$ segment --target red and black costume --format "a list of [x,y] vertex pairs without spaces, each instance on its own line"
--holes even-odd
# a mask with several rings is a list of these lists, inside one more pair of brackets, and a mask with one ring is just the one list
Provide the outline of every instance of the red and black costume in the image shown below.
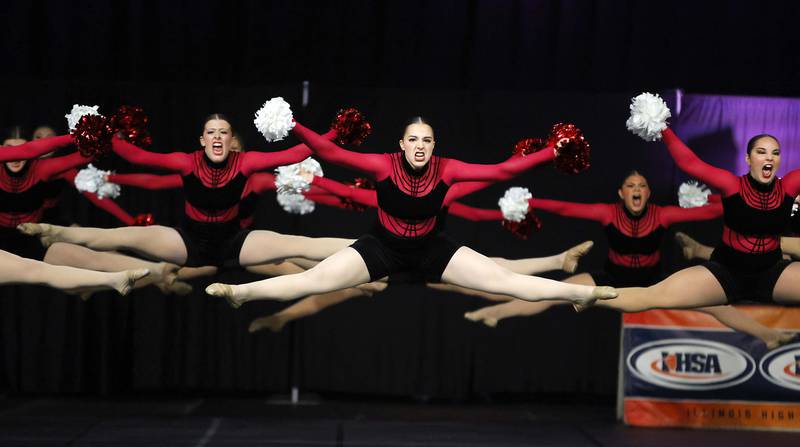
[[380,279],[394,272],[420,269],[428,280],[438,282],[448,263],[459,247],[442,233],[439,223],[442,208],[453,200],[450,192],[452,184],[465,181],[490,182],[506,180],[543,162],[552,160],[555,155],[552,148],[539,151],[526,157],[516,157],[495,165],[480,165],[434,156],[421,170],[414,170],[401,152],[381,154],[366,154],[347,151],[298,123],[293,129],[294,134],[324,160],[364,172],[375,180],[378,205],[378,223],[371,232],[357,240],[352,246],[364,260],[372,280]]
[[675,206],[660,206],[648,203],[640,215],[633,215],[622,203],[600,204],[585,204],[534,198],[529,200],[530,208],[551,212],[562,216],[592,220],[601,223],[604,227],[609,246],[608,254],[603,270],[590,273],[596,284],[617,287],[646,287],[654,284],[661,279],[661,252],[660,247],[667,230],[671,225],[682,222],[714,219],[722,215],[722,205],[715,204],[694,208],[682,208]]
[[[42,260],[45,251],[36,237],[25,236],[16,231],[16,226],[23,223],[41,222],[47,208],[50,191],[46,183],[56,178],[64,172],[91,161],[91,159],[83,156],[76,152],[66,156],[43,159],[28,160],[19,172],[13,173],[4,162],[0,174],[0,249],[27,257]],[[0,148],[1,159],[10,160],[42,155],[53,151],[62,146],[73,143],[70,136],[41,139],[23,145]]]
[[665,143],[672,157],[681,170],[703,182],[720,190],[724,212],[724,225],[721,243],[714,250],[710,260],[702,265],[710,270],[725,291],[727,299],[731,302],[742,300],[771,301],[776,282],[790,262],[783,260],[780,248],[780,235],[788,228],[793,201],[800,190],[800,170],[792,171],[782,178],[776,178],[768,184],[761,184],[748,174],[738,177],[728,171],[711,166],[699,159],[669,128],[662,132]]
[[[115,138],[112,145],[114,152],[132,163],[179,172],[185,197],[184,211],[187,219],[177,230],[183,239],[187,252],[186,266],[238,264],[239,254],[249,231],[240,227],[240,204],[248,177],[258,171],[299,162],[311,155],[311,151],[303,144],[279,152],[231,152],[223,162],[216,163],[210,160],[202,149],[189,153],[175,152],[167,154],[159,154],[143,150],[123,140]],[[112,175],[110,181],[116,180]],[[326,135],[336,135],[332,132]]]

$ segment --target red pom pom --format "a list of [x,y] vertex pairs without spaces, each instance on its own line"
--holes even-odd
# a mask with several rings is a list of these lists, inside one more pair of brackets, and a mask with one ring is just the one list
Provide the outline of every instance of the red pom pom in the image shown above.
[[150,226],[155,224],[155,221],[151,213],[146,213],[144,214],[140,214],[135,217],[134,221],[134,225],[139,226]]
[[371,125],[360,111],[354,108],[348,108],[346,109],[341,109],[337,114],[331,126],[332,130],[336,131],[337,135],[334,141],[338,144],[343,145],[361,145],[371,132]]
[[526,241],[532,228],[535,232],[541,230],[542,226],[541,220],[530,209],[525,218],[519,222],[513,222],[503,218],[502,227],[511,232],[515,236]]
[[109,123],[107,118],[101,115],[84,115],[80,119],[72,133],[74,139],[80,153],[85,157],[94,158],[110,151],[111,145],[111,139],[114,133]]
[[564,172],[571,174],[577,174],[589,168],[590,164],[590,146],[588,141],[584,137],[581,130],[572,124],[567,124],[559,123],[554,125],[547,140],[547,145],[555,148],[556,157],[555,162],[556,168]]
[[512,151],[513,155],[525,156],[533,153],[543,149],[547,146],[547,141],[539,138],[526,138],[517,142],[513,150]]
[[152,144],[152,138],[146,128],[149,119],[141,107],[122,105],[111,119],[111,126],[120,136],[129,142],[139,147],[146,147]]
[[[356,189],[368,189],[373,190],[375,189],[375,185],[369,178],[355,178],[352,183],[349,184],[350,187]],[[366,210],[367,206],[357,203],[352,200],[348,198],[341,198],[342,206],[346,209],[354,211],[362,212]]]

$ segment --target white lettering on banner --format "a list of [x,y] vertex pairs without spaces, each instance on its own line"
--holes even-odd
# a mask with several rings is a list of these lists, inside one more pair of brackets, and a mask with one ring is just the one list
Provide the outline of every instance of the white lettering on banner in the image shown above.
[[649,383],[666,388],[685,390],[708,390],[732,387],[749,379],[755,372],[755,361],[749,354],[733,346],[718,342],[694,339],[677,338],[654,341],[640,345],[629,354],[626,362],[629,370],[634,376]]

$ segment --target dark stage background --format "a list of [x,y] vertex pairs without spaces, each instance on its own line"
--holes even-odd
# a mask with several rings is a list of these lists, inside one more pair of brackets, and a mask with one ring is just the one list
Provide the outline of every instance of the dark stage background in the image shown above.
[[[251,124],[253,112],[270,96],[285,96],[305,124],[323,131],[339,106],[357,106],[368,115],[375,127],[363,150],[395,150],[405,118],[421,113],[435,124],[438,154],[476,162],[501,162],[519,138],[545,135],[552,123],[569,120],[583,129],[593,146],[593,168],[580,176],[565,176],[548,166],[469,197],[467,203],[491,208],[508,185],[523,185],[540,197],[579,201],[615,201],[618,184],[629,170],[637,167],[649,177],[656,203],[673,204],[680,177],[662,145],[645,143],[625,130],[629,98],[641,90],[663,91],[678,85],[692,91],[778,95],[798,94],[795,22],[800,6],[794,2],[722,2],[696,3],[484,1],[329,2],[312,8],[310,2],[147,2],[128,3],[31,1],[7,3],[0,17],[6,36],[0,42],[6,64],[0,77],[6,87],[0,121],[3,126],[49,123],[64,131],[63,117],[73,103],[98,104],[108,113],[121,104],[141,105],[149,113],[156,151],[195,149],[204,116],[215,111],[226,113],[241,131],[249,149],[277,150],[296,142],[264,143]],[[0,287],[0,391],[17,393],[248,392],[266,393],[286,390],[293,378],[302,389],[327,392],[462,399],[504,393],[545,393],[610,396],[616,391],[619,315],[599,309],[577,314],[563,307],[534,318],[506,320],[493,330],[463,320],[463,312],[487,304],[478,299],[399,284],[376,296],[350,301],[286,328],[283,333],[246,333],[251,319],[279,310],[285,304],[257,302],[236,310],[201,293],[207,282],[199,281],[192,296],[174,297],[143,289],[125,297],[97,293],[89,302],[36,287]],[[519,241],[495,223],[448,222],[452,236],[487,255],[513,257],[549,255],[589,238],[598,244],[582,264],[584,271],[602,266],[606,247],[600,225],[541,214],[545,228],[526,241]],[[260,202],[255,227],[315,236],[358,236],[372,224],[374,212],[360,214],[319,206],[310,216],[289,216],[267,194]],[[178,223],[182,207],[181,194],[125,189],[118,201],[132,213],[152,212],[160,224]],[[71,192],[62,205],[81,225],[112,226],[116,223]],[[711,243],[719,223],[705,223],[692,230]],[[133,168],[111,157],[98,164],[125,173]],[[671,243],[664,243],[670,269],[682,266]],[[325,164],[326,175],[343,181],[353,174]],[[256,279],[238,271],[224,274],[226,283]],[[301,108],[302,80],[310,80],[310,104]]]

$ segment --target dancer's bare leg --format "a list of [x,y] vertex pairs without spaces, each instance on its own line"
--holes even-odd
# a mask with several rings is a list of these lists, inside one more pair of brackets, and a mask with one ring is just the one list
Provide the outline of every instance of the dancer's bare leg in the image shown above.
[[467,247],[461,247],[454,254],[443,273],[441,281],[492,293],[508,295],[528,301],[557,300],[565,300],[580,304],[590,303],[594,300],[608,299],[616,296],[614,289],[610,287],[595,287],[566,283],[538,277],[518,274],[501,267],[488,258]]
[[370,278],[366,265],[361,257],[355,249],[348,247],[321,261],[316,267],[301,273],[281,276],[260,281],[237,285],[230,285],[218,283],[210,285],[205,291],[209,294],[226,298],[232,306],[237,307],[247,301],[263,299],[270,299],[286,301],[314,294],[319,294],[339,290],[368,282]]
[[354,239],[328,238],[316,238],[292,235],[287,235],[265,230],[257,230],[249,233],[243,244],[239,257],[240,265],[245,266],[257,265],[293,257],[300,257],[313,260],[323,260],[353,243]]
[[468,296],[477,297],[492,301],[504,302],[508,301],[517,300],[513,296],[491,293],[446,283],[426,283],[426,287],[437,290],[459,293]]
[[594,244],[593,241],[586,241],[556,255],[545,257],[510,260],[510,259],[492,257],[491,259],[501,266],[515,273],[530,275],[556,270],[562,270],[572,274],[576,270],[579,260],[589,252]]
[[660,282],[650,287],[644,288],[638,287],[617,289],[619,296],[614,299],[595,302],[596,304],[625,312],[639,312],[651,309],[663,308],[680,309],[690,309],[727,304],[724,290],[709,270],[701,266],[695,266],[677,272]]
[[168,291],[169,286],[175,281],[178,266],[172,263],[147,261],[113,252],[100,252],[78,245],[58,242],[51,245],[44,256],[44,262],[54,265],[61,265],[97,271],[114,272],[125,270],[146,269],[151,273],[147,276],[136,282],[135,288],[144,287],[150,285],[156,285],[164,292]]
[[786,333],[780,331],[763,325],[754,319],[732,306],[726,305],[695,309],[698,311],[710,315],[723,324],[739,332],[745,333],[763,341],[769,350],[779,347],[793,339],[794,334]]
[[246,271],[265,276],[273,277],[278,276],[300,273],[306,270],[308,270],[290,262],[281,262],[277,263],[273,263],[253,265],[246,267]]
[[348,288],[343,290],[316,295],[309,296],[272,315],[261,317],[252,321],[248,329],[251,334],[264,329],[268,329],[273,332],[280,332],[286,324],[292,321],[319,313],[326,308],[353,298],[373,295],[356,288]]
[[781,237],[781,247],[782,251],[785,255],[789,255],[792,259],[796,260],[800,260],[800,237]]
[[212,276],[218,273],[218,268],[214,266],[188,267],[184,267],[179,268],[177,279],[182,281],[186,281],[196,279],[202,277]]
[[[513,260],[495,257],[489,258],[500,266],[518,274],[529,275],[555,270],[574,271],[580,258],[588,253],[594,244],[592,241],[586,241],[557,255],[547,257],[519,259]],[[505,301],[516,300],[511,296],[491,293],[467,288],[451,284],[437,283],[426,283],[427,287],[439,290],[459,293],[469,296],[475,296],[494,301]],[[585,285],[595,285],[591,283]],[[563,282],[571,282],[567,280]]]
[[25,258],[0,250],[0,284],[29,284],[44,285],[64,290],[70,290],[95,287],[102,287],[115,290],[122,295],[127,294],[135,284],[137,280],[144,277],[149,273],[146,269],[115,272],[99,272],[71,267],[52,265],[42,262]]
[[[532,302],[514,299],[504,303],[484,307],[473,312],[468,312],[463,316],[468,320],[476,322],[480,322],[489,327],[495,327],[502,320],[506,318],[520,316],[532,316],[543,312],[556,305],[565,304],[564,302],[558,301],[546,301]],[[590,286],[596,285],[591,275],[586,273],[583,273],[566,278],[563,282]]]
[[678,231],[675,235],[675,239],[681,247],[683,255],[687,260],[696,259],[709,260],[713,251],[713,247],[705,245],[697,241],[686,234]]
[[146,257],[165,261],[180,265],[185,263],[187,256],[186,248],[178,232],[174,228],[156,225],[143,227],[134,226],[107,229],[84,227],[66,227],[42,223],[26,223],[18,226],[19,231],[29,235],[38,236],[44,243],[66,242],[83,246],[100,251],[110,251],[126,249]]
[[776,303],[795,306],[800,305],[800,262],[792,262],[781,274],[777,282],[773,292],[773,298]]

